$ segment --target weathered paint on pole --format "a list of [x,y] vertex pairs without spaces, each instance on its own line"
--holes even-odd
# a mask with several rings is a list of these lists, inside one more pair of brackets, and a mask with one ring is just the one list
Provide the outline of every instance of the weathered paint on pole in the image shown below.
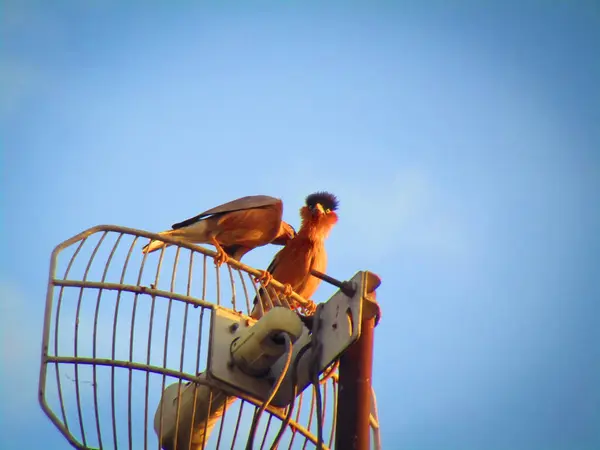
[[339,450],[370,450],[371,432],[370,428],[372,372],[374,336],[374,329],[379,316],[379,308],[376,302],[375,289],[380,285],[380,279],[374,274],[367,272],[366,287],[363,302],[360,338],[340,357],[339,376],[339,392],[337,410],[337,418],[335,448]]
[[362,320],[362,330],[360,338],[348,349],[340,359],[339,398],[337,409],[336,449],[361,450],[370,450],[370,426],[372,365],[374,318]]

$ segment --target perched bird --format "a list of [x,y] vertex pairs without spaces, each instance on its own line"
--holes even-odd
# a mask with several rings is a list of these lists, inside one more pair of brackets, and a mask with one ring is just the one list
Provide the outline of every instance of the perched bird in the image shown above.
[[[294,228],[282,220],[283,204],[281,200],[273,197],[261,195],[240,198],[208,210],[196,216],[173,225],[171,230],[163,231],[158,234],[172,237],[176,237],[188,243],[197,243],[212,244],[216,249],[215,263],[219,266],[227,261],[231,257],[239,261],[248,252],[253,249],[271,243],[278,245],[284,245],[296,234]],[[153,240],[142,249],[142,253],[149,253],[171,244],[157,240]]]
[[[262,275],[256,278],[257,282],[261,281],[265,287],[273,278],[285,285],[284,296],[289,296],[293,291],[306,299],[310,299],[320,284],[321,280],[311,274],[311,270],[325,272],[327,264],[327,255],[325,247],[325,241],[333,226],[338,222],[337,210],[339,203],[337,199],[333,194],[326,192],[317,192],[306,197],[305,204],[300,210],[301,221],[301,227],[295,237],[291,240],[277,253],[267,269]],[[251,316],[256,317],[259,312],[257,295],[254,300],[254,306]]]

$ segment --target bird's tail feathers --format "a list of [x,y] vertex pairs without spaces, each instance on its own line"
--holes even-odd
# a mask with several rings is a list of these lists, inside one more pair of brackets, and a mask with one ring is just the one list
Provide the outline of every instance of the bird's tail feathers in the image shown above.
[[[169,244],[159,240],[152,240],[149,244],[145,245],[142,249],[142,253],[150,253],[160,249],[169,245],[171,244]],[[174,230],[167,230],[169,231],[164,231],[157,234],[161,235],[172,235]]]

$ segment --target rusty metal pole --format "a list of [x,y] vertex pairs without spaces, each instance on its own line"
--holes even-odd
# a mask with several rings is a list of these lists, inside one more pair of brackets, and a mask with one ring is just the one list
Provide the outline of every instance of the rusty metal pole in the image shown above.
[[340,357],[337,416],[335,448],[339,450],[370,450],[370,419],[372,400],[371,395],[374,330],[379,314],[379,308],[376,302],[375,290],[381,282],[378,276],[369,272],[365,272],[366,281],[363,296],[363,301],[360,338]]

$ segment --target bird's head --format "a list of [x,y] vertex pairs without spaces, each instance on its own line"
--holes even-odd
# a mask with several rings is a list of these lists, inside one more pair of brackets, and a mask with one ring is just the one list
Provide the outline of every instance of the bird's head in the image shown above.
[[303,226],[308,225],[318,229],[326,234],[337,222],[338,218],[336,211],[339,205],[339,202],[335,195],[327,192],[316,192],[306,197],[305,204],[300,210]]
[[280,228],[277,236],[272,242],[272,244],[279,245],[286,245],[288,241],[294,238],[296,234],[295,229],[291,225],[284,221],[281,221]]

